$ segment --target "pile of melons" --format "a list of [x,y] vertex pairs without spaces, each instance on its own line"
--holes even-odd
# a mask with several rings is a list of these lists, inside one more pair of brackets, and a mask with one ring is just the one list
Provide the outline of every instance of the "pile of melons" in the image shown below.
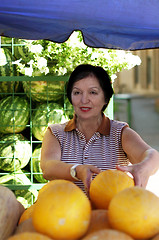
[[65,180],[54,180],[47,183],[40,189],[37,201],[31,206],[23,211],[21,215],[15,231],[8,239],[9,240],[65,240],[121,240],[144,239],[159,240],[159,198],[153,193],[141,187],[134,186],[134,181],[127,173],[116,170],[107,170],[98,174],[93,180],[90,187],[89,198],[86,195],[79,187],[72,182]]

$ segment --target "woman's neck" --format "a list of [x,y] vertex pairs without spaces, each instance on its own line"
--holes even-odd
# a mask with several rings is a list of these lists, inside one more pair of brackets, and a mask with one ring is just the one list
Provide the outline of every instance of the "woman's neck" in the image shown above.
[[76,125],[79,131],[83,133],[85,136],[87,141],[92,137],[97,130],[101,124],[102,120],[102,115],[99,116],[95,118],[89,119],[81,119],[77,117],[76,120]]

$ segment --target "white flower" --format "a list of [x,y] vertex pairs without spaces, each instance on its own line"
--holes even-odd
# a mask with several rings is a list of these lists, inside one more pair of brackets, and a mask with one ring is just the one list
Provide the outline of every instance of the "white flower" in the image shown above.
[[43,48],[40,44],[36,45],[31,45],[30,47],[30,51],[33,53],[41,53]]
[[91,60],[93,60],[98,59],[98,58],[100,54],[95,52],[91,54]]
[[12,61],[12,65],[13,64],[21,65],[21,63],[20,63],[22,59],[21,58],[15,61]]
[[0,66],[3,66],[7,64],[7,60],[5,55],[4,50],[3,48],[0,48]]
[[30,76],[32,76],[33,71],[32,64],[29,68],[25,68],[25,75]]
[[33,65],[34,61],[32,60],[31,59],[28,63],[28,64]]
[[81,49],[85,49],[86,47],[86,46],[83,41],[81,43],[80,40],[78,38],[79,32],[74,31],[70,36],[68,40],[67,41],[71,47],[72,45],[73,49],[75,47],[77,47]]
[[48,46],[48,52],[51,52],[51,46]]
[[47,67],[47,61],[44,57],[40,57],[38,58],[37,59],[37,65],[39,69],[41,69],[45,67]]
[[116,74],[112,74],[111,77],[112,82],[113,84],[116,78],[117,78]]

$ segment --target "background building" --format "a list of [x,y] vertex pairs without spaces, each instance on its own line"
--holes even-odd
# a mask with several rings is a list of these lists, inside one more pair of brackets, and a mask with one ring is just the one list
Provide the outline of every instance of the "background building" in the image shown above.
[[141,65],[135,67],[129,70],[124,70],[121,72],[117,74],[117,79],[116,79],[114,84],[115,92],[118,93],[132,93],[139,94],[154,95],[159,95],[159,49],[152,49],[154,50],[148,49],[150,50],[146,50],[134,51],[134,54],[138,55],[141,59]]

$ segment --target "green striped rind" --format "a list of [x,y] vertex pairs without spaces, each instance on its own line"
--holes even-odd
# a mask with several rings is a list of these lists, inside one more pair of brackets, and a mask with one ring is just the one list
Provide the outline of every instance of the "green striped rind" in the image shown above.
[[22,131],[26,128],[26,124],[28,123],[30,115],[30,108],[28,100],[25,99],[25,98],[17,96],[9,96],[0,100],[0,132],[3,133],[18,133]]
[[[33,175],[36,180],[41,183],[44,183],[49,182],[47,180],[43,178],[42,170],[40,166],[41,150],[41,144],[39,144],[34,150],[32,156],[32,161],[30,161],[30,169],[31,167],[31,163],[33,167],[33,173],[34,173]],[[36,173],[38,174],[35,174]]]
[[[31,181],[29,179],[22,171],[18,171],[18,172],[8,174],[1,177],[0,178],[0,184],[5,184],[22,185],[31,185]],[[15,195],[18,201],[22,203],[22,205],[26,208],[30,206],[34,201],[36,201],[38,195],[38,191],[36,190],[15,190]]]
[[6,48],[3,48],[6,60],[7,63],[5,65],[1,66],[0,67],[0,76],[19,76],[19,72],[18,72],[15,64],[12,64],[12,62],[16,60],[14,56],[12,54],[11,50]]
[[0,82],[0,97],[2,98],[10,94],[12,94],[18,92],[19,88],[19,82],[17,81],[4,81]]
[[28,190],[16,190],[15,193],[17,200],[22,203],[22,205],[26,208],[27,208],[33,204],[37,199],[38,195],[38,191],[34,189],[30,189]]
[[60,102],[63,98],[64,86],[65,85],[64,81],[23,81],[23,85],[24,91],[30,99],[30,97],[31,97],[33,101],[43,102],[48,101]]
[[73,117],[74,111],[73,106],[69,101],[67,97],[64,102],[65,106],[64,104],[65,108],[65,113],[69,119],[72,119]]
[[10,173],[6,174],[1,177],[0,178],[0,184],[9,184],[20,185],[18,184],[22,185],[24,184],[25,185],[31,185],[31,181],[29,179],[26,175],[22,170],[18,170],[20,171],[15,171],[14,173]]
[[11,172],[16,171],[25,167],[29,162],[31,155],[31,146],[27,139],[21,134],[14,134],[16,135],[10,134],[6,134],[8,135],[4,135],[0,140],[0,169],[4,171],[8,171]]
[[0,76],[14,76],[14,71],[12,62],[12,58],[11,51],[8,50],[10,49],[4,48],[3,48],[6,60],[7,63],[5,65],[1,66],[0,67]]
[[42,141],[47,128],[49,124],[62,123],[68,121],[68,118],[65,116],[64,111],[60,104],[49,102],[51,103],[44,103],[39,105],[34,111],[32,115],[32,132],[35,138],[36,138],[41,141]]
[[[16,60],[22,59],[21,60],[22,63],[27,61],[29,57],[30,54],[29,53],[28,48],[24,45],[20,45],[22,46],[14,46],[14,56]],[[25,44],[25,39],[23,43],[21,41],[21,44]],[[18,40],[19,42],[19,39]]]

